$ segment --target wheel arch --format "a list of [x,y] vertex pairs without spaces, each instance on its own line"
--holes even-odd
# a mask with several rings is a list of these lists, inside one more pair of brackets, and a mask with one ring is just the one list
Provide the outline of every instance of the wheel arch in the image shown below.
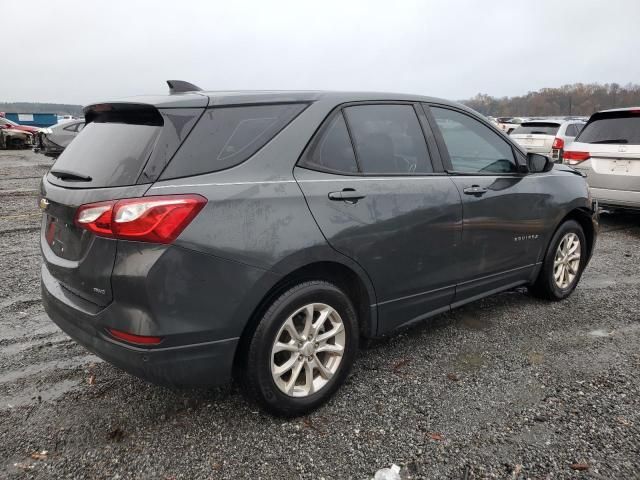
[[375,336],[377,331],[377,313],[375,293],[367,275],[356,267],[331,258],[331,260],[317,260],[292,269],[269,288],[250,316],[241,334],[234,360],[234,371],[242,367],[250,341],[262,317],[273,301],[280,295],[293,286],[302,282],[312,280],[323,280],[334,284],[345,292],[353,303],[356,310],[361,337],[368,338]]
[[[590,259],[595,245],[596,235],[596,230],[592,220],[592,213],[587,208],[581,207],[577,207],[570,211],[563,217],[554,230],[554,234],[560,227],[564,223],[569,220],[574,220],[581,226],[585,235],[587,243],[587,259]],[[552,234],[551,238],[553,238]]]

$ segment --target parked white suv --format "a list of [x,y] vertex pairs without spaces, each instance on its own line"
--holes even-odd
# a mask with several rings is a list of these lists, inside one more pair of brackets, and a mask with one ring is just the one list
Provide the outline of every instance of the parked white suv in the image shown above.
[[572,142],[585,123],[584,121],[556,119],[541,119],[524,122],[509,135],[519,144],[524,147],[527,151],[551,156],[554,161],[560,160],[562,151],[564,147]]
[[552,145],[551,156],[552,161],[561,163],[564,150],[567,147],[572,143],[585,125],[587,121],[579,120],[569,120],[562,123],[559,128]]
[[560,120],[535,120],[524,122],[513,131],[509,136],[529,152],[550,155],[555,137],[562,123]]
[[597,199],[601,205],[622,208],[640,209],[640,107],[598,111],[590,119],[573,143],[564,150],[563,162],[586,174],[593,197]]

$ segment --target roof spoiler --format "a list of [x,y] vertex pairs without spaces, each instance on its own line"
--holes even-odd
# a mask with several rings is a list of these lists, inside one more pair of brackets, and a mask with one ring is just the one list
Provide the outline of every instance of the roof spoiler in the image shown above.
[[169,93],[173,94],[196,91],[201,91],[201,88],[195,85],[185,81],[179,80],[167,80],[166,82],[169,87]]

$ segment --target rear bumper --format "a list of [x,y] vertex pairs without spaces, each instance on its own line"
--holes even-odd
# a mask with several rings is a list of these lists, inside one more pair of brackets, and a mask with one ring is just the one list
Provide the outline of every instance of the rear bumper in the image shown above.
[[230,382],[234,357],[239,338],[233,338],[202,343],[167,347],[142,348],[123,344],[111,338],[102,325],[105,309],[93,311],[89,301],[83,306],[81,299],[75,298],[73,304],[69,299],[74,295],[64,289],[49,273],[43,264],[41,285],[44,308],[51,320],[73,339],[106,361],[136,376],[157,384],[194,386],[199,385],[218,385]]
[[599,188],[591,187],[590,189],[593,197],[598,200],[600,206],[608,206],[633,209],[640,209],[640,192]]

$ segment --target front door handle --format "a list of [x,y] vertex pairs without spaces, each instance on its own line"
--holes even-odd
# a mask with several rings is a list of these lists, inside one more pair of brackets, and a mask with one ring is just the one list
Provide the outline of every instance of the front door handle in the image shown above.
[[464,194],[480,196],[487,192],[488,190],[487,188],[479,186],[480,185],[472,185],[471,187],[467,187],[463,189]]
[[358,192],[352,188],[346,188],[341,191],[329,192],[328,197],[330,200],[339,201],[343,201],[347,202],[356,203],[357,201],[366,197],[366,195]]

